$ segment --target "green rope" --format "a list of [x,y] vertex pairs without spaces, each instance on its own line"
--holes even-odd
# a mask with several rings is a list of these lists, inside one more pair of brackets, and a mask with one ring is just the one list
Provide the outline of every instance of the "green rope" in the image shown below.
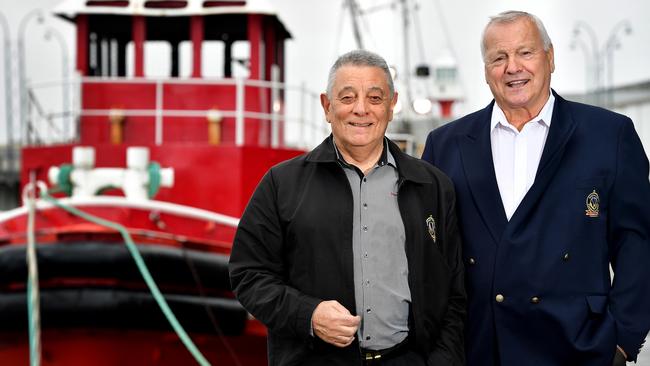
[[27,246],[26,257],[28,268],[27,293],[28,321],[29,326],[28,331],[29,338],[30,366],[39,366],[41,359],[41,338],[40,315],[40,299],[38,279],[38,267],[36,253],[35,228],[35,214],[36,210],[35,203],[35,193],[36,187],[33,183],[31,189],[28,195],[26,203],[28,207],[27,240]]
[[30,279],[27,284],[28,320],[29,326],[28,330],[29,336],[29,349],[30,359],[29,366],[40,366],[40,338],[38,329],[39,325],[37,325],[38,313],[35,308],[34,302],[30,300],[34,295],[34,288],[33,281]]
[[119,232],[122,236],[126,244],[127,248],[132,256],[142,276],[163,313],[185,346],[200,366],[205,366],[211,365],[198,349],[176,318],[160,291],[157,285],[153,279],[142,257],[131,237],[124,226],[95,216],[82,211],[70,206],[62,204],[57,200],[45,192],[43,198],[58,207],[72,214],[99,225],[110,228]]

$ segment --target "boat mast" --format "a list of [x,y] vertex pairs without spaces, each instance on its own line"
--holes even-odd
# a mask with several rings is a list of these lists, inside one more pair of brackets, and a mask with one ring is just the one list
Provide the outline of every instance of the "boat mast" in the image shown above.
[[360,13],[359,6],[355,0],[347,0],[348,6],[350,10],[352,23],[353,32],[358,49],[364,49],[363,42],[361,34],[359,27],[358,20]]

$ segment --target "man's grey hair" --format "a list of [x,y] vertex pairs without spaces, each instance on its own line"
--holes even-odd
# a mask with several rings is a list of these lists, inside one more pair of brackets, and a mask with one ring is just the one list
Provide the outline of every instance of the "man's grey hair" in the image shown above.
[[331,67],[328,75],[327,92],[328,97],[332,98],[332,90],[336,75],[336,73],[341,67],[349,65],[375,67],[379,68],[384,72],[389,89],[391,99],[394,94],[394,86],[392,77],[388,66],[384,58],[375,53],[365,50],[360,49],[351,51],[339,57]]
[[485,37],[487,29],[494,24],[498,24],[511,23],[525,17],[530,20],[535,24],[537,28],[543,43],[544,51],[549,51],[552,47],[552,42],[541,20],[533,14],[522,11],[511,11],[513,10],[500,13],[498,15],[490,17],[490,20],[483,30],[481,41],[481,53],[484,61],[485,61],[486,43]]

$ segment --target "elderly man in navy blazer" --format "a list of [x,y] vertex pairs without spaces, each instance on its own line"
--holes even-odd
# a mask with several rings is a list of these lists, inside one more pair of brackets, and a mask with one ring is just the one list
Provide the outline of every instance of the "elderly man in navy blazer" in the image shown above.
[[[483,33],[482,44],[486,80],[495,99],[487,107],[435,130],[428,137],[422,158],[437,166],[452,178],[457,192],[459,218],[462,234],[469,302],[466,335],[467,365],[588,366],[622,365],[635,360],[650,327],[650,190],[648,160],[632,122],[628,117],[599,108],[565,100],[549,88],[554,68],[554,49],[543,24],[535,15],[510,10],[491,18]],[[614,274],[610,278],[610,264]]]

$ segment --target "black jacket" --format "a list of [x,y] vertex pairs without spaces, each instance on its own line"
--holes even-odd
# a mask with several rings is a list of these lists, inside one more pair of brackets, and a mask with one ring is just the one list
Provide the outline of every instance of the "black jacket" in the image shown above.
[[[355,314],[352,244],[353,212],[352,192],[344,172],[337,162],[331,136],[311,152],[275,166],[264,176],[253,195],[241,219],[234,241],[230,262],[231,283],[238,299],[249,312],[269,328],[269,365],[360,365],[360,355],[358,341],[343,349],[332,346],[310,335],[311,317],[316,306],[323,300],[336,300]],[[398,202],[406,233],[406,252],[409,270],[408,280],[412,299],[409,337],[414,349],[427,359],[429,365],[464,365],[463,331],[466,301],[460,240],[455,213],[455,197],[451,181],[437,169],[427,163],[404,154],[390,141],[389,148],[396,161],[399,174]],[[425,222],[430,215],[435,219],[435,242]]]

